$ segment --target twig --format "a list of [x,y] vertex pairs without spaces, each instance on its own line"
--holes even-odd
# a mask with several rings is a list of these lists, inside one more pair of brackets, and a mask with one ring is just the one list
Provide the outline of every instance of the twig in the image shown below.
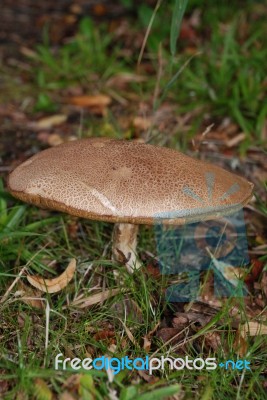
[[4,295],[0,301],[0,304],[5,302],[5,301],[7,298],[9,294],[12,290],[13,288],[19,280],[27,268],[27,264],[26,266],[24,266],[16,278],[7,290]]

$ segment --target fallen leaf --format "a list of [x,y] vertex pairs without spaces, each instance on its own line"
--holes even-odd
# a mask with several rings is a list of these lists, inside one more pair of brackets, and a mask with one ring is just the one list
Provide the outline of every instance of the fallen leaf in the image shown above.
[[76,400],[76,397],[74,397],[67,391],[65,391],[60,395],[59,400]]
[[136,346],[138,346],[138,344],[130,330],[122,320],[118,318],[121,323],[122,324],[127,335],[131,342]]
[[67,115],[60,114],[56,114],[48,117],[45,117],[35,122],[31,123],[32,128],[36,129],[37,130],[48,130],[54,127],[55,126],[61,125],[62,123],[66,122],[67,118]]
[[94,16],[101,17],[105,16],[108,12],[108,11],[105,5],[103,4],[95,4],[94,6],[93,4],[92,11]]
[[27,57],[31,58],[36,59],[38,58],[38,54],[33,50],[25,46],[21,46],[20,49],[21,54]]
[[248,349],[248,343],[246,339],[241,333],[239,330],[237,330],[235,340],[233,344],[233,348],[236,354],[237,354],[242,358],[244,358],[246,356]]
[[63,387],[66,389],[74,391],[74,390],[77,391],[79,387],[80,379],[81,375],[79,374],[73,374],[66,378],[66,379],[63,384]]
[[144,351],[148,353],[150,351],[151,347],[151,342],[150,337],[149,339],[147,335],[144,336],[144,340],[143,349],[146,350]]
[[262,275],[261,284],[261,286],[262,290],[266,297],[267,297],[267,273],[265,270]]
[[150,276],[156,279],[161,277],[162,276],[159,268],[159,265],[154,265],[151,263],[149,263],[146,267],[146,273]]
[[100,340],[104,340],[112,338],[116,337],[115,336],[115,331],[107,330],[103,330],[98,332],[93,336],[95,340],[100,341]]
[[78,220],[78,218],[73,217],[73,219],[68,222],[67,225],[67,229],[68,235],[69,235],[71,239],[77,239],[79,227]]
[[37,135],[37,139],[41,142],[43,143],[47,143],[48,139],[50,135],[49,136],[49,132],[45,131],[40,131]]
[[215,351],[216,351],[220,348],[222,348],[221,338],[219,334],[220,333],[213,331],[215,332],[207,332],[204,337],[205,339],[205,344],[206,344]]
[[216,268],[217,271],[221,273],[223,277],[235,287],[236,287],[240,284],[240,280],[245,276],[245,272],[246,272],[244,268],[234,267],[222,261],[218,260],[214,256],[210,251],[209,248],[205,247],[210,256],[212,260],[213,264],[213,268]]
[[150,118],[140,117],[138,116],[133,119],[133,125],[137,130],[141,130],[141,131],[149,129],[152,125],[152,120]]
[[81,308],[85,308],[95,304],[101,303],[109,298],[114,296],[122,292],[121,289],[111,289],[113,290],[108,290],[100,292],[97,293],[85,298],[80,298],[76,300],[73,301],[71,305],[74,306]]
[[[159,379],[159,378],[152,375],[150,375],[146,372],[144,370],[138,369],[137,372],[139,376],[147,382],[151,384],[152,384],[156,383]],[[136,363],[137,365],[141,365],[141,363]]]
[[134,300],[130,298],[126,295],[122,300],[119,300],[111,305],[111,310],[115,312],[115,315],[122,319],[124,318],[124,315],[128,315],[127,316],[128,321],[131,321],[137,324],[142,324],[144,321],[142,312],[140,308]]
[[86,107],[93,108],[97,107],[102,108],[107,106],[111,103],[111,99],[109,96],[100,94],[98,95],[84,95],[71,97],[68,101],[71,104],[76,105],[82,107]]
[[121,73],[111,77],[107,82],[106,85],[109,87],[115,87],[119,89],[124,89],[127,87],[128,83],[134,82],[136,83],[140,83],[145,81],[148,79],[144,76],[138,75],[139,74],[129,73]]
[[261,261],[255,258],[251,260],[252,267],[250,272],[247,275],[245,279],[245,283],[248,284],[252,284],[258,281],[264,267],[264,263]]
[[190,42],[190,43],[194,43],[197,42],[198,36],[197,32],[196,31],[193,26],[190,25],[190,21],[187,19],[182,20],[180,35],[182,41],[184,40]]
[[243,337],[250,336],[267,335],[267,325],[265,325],[259,322],[255,321],[249,321],[244,324],[241,325],[240,329],[240,333]]
[[113,344],[109,345],[108,350],[110,353],[115,354],[116,354],[117,350],[117,348],[116,344],[112,343]]
[[230,139],[226,141],[225,145],[229,148],[236,146],[245,139],[247,135],[245,133],[241,133],[237,135]]
[[53,147],[60,145],[60,144],[68,142],[77,140],[77,137],[72,135],[71,136],[63,137],[56,133],[50,133],[46,138],[43,134],[41,137],[41,139],[45,139],[43,141]]
[[160,321],[158,321],[152,329],[144,336],[144,340],[143,349],[147,352],[149,352],[151,348],[151,338],[155,333],[160,325]]
[[68,103],[73,105],[85,108],[88,108],[92,114],[103,116],[106,115],[107,111],[107,106],[111,103],[111,99],[109,96],[100,94],[98,95],[93,95],[89,96],[89,95],[76,96],[72,97],[67,100]]
[[0,374],[3,379],[0,379],[0,397],[1,399],[1,395],[5,395],[5,394],[8,390],[9,389],[10,381],[8,379],[4,379],[4,371],[2,370],[0,370]]
[[158,331],[156,336],[159,338],[165,343],[171,341],[173,345],[174,344],[178,343],[185,335],[184,333],[180,331],[180,329],[175,328],[171,328],[165,327],[167,328],[163,328]]
[[70,9],[71,13],[76,14],[82,14],[83,10],[81,6],[77,4],[72,4],[70,7]]
[[62,137],[58,134],[54,133],[56,134],[53,134],[49,135],[48,140],[47,138],[47,143],[52,147],[54,147],[63,143],[64,141]]
[[[181,331],[182,330],[189,327],[189,325],[196,324],[201,326],[205,326],[210,320],[213,316],[209,314],[207,314],[203,311],[201,306],[199,312],[191,311],[187,310],[184,313],[180,312],[175,313],[176,318],[173,318],[172,325],[177,329]],[[181,321],[186,320],[182,318],[185,317],[188,321],[181,325]]]
[[29,305],[32,307],[40,309],[44,309],[45,305],[45,304],[41,296],[41,292],[37,289],[34,289],[25,284],[21,281],[19,281],[19,286],[18,284],[19,289],[23,292],[21,299],[24,303]]
[[28,275],[27,278],[28,281],[31,285],[44,292],[51,293],[55,293],[65,288],[70,281],[72,279],[76,269],[76,260],[72,259],[69,264],[66,270],[59,276],[55,278],[51,279],[45,279],[41,277],[37,276],[32,276]]
[[[178,328],[182,330],[184,328],[189,325],[189,319],[184,315],[178,315],[177,317],[173,318],[172,322],[172,326],[175,328]],[[178,314],[177,312],[176,314]]]

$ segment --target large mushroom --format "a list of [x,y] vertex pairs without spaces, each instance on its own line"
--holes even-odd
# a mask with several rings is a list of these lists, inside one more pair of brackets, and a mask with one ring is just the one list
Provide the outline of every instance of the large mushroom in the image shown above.
[[248,202],[252,195],[253,184],[242,178],[216,166],[187,156],[173,149],[132,141],[103,138],[89,138],[66,143],[43,151],[35,155],[20,165],[9,175],[8,187],[13,196],[22,200],[43,207],[64,212],[78,217],[115,223],[112,248],[113,260],[126,264],[129,271],[140,266],[136,253],[138,224],[153,224],[159,221],[167,225],[177,225],[211,219],[230,214],[240,209]]

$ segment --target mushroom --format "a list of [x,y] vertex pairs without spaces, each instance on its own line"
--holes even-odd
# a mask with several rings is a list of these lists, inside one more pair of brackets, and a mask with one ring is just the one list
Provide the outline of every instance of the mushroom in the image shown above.
[[115,223],[113,234],[112,255],[113,260],[125,264],[130,273],[141,265],[136,256],[138,224],[154,224],[159,221],[167,225],[177,225],[211,219],[230,214],[240,209],[248,202],[252,195],[253,184],[243,178],[211,164],[197,160],[172,149],[133,141],[104,138],[88,138],[62,144],[38,153],[20,165],[8,177],[8,188],[13,196],[26,202],[42,207],[65,212],[78,217]]

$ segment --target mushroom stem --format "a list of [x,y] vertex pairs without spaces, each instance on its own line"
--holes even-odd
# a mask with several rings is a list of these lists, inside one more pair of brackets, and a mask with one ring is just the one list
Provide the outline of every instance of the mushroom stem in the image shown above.
[[113,231],[112,246],[112,257],[113,261],[120,263],[125,264],[127,269],[129,273],[133,273],[134,269],[140,269],[141,265],[140,261],[136,258],[137,235],[138,234],[139,226],[134,224],[126,223],[115,223]]

